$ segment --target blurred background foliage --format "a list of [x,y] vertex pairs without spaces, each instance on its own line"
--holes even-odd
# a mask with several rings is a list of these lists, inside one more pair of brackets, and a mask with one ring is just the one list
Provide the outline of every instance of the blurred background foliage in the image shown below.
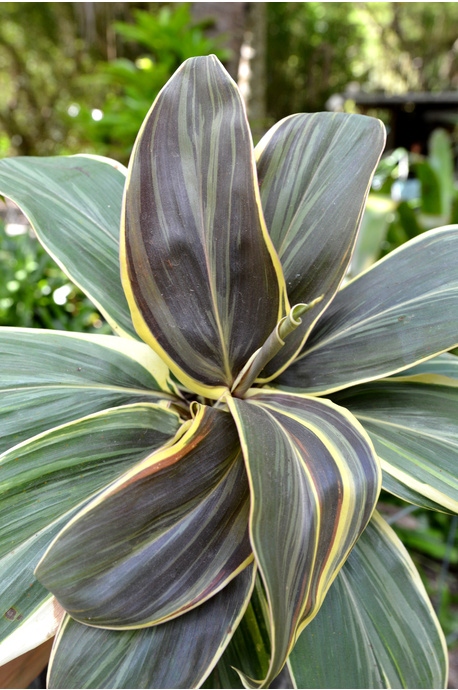
[[[438,92],[458,89],[458,5],[454,3],[353,2],[195,3],[77,3],[33,3],[1,2],[0,7],[0,155],[45,155],[86,151],[115,155],[119,150],[125,162],[137,130],[158,90],[186,57],[215,52],[229,68],[232,76],[245,84],[250,107],[264,122],[264,128],[293,112],[311,112],[325,109],[328,99],[336,93],[351,90],[397,94],[409,91]],[[251,81],[243,72],[249,60]]]
[[[215,52],[239,84],[247,103],[255,141],[276,121],[293,113],[325,110],[339,93],[341,108],[348,112],[359,112],[355,94],[380,94],[384,97],[400,96],[402,110],[413,112],[412,93],[434,97],[446,92],[458,100],[458,3],[377,2],[169,3],[126,2],[104,3],[35,3],[1,2],[0,7],[0,155],[55,155],[86,152],[109,156],[126,163],[142,120],[163,85],[185,58]],[[431,227],[458,222],[458,190],[456,170],[458,147],[458,115],[451,110],[438,129],[429,121],[422,145],[414,146],[401,141],[385,155],[376,173],[350,273],[353,277],[383,255]],[[111,331],[87,299],[73,286],[32,236],[25,221],[9,203],[7,207],[0,202],[0,325],[52,328],[107,333]],[[380,507],[411,552],[431,596],[452,649],[458,648],[458,565],[457,518],[409,506],[384,492]],[[394,111],[381,107],[363,111],[382,118],[390,130],[396,126]],[[457,666],[449,687],[457,687],[458,670]],[[402,94],[410,93],[410,101],[402,102]]]
[[6,232],[4,219],[0,218],[0,326],[32,327],[104,333],[111,333],[111,328],[102,319],[90,301],[71,283],[38,242],[27,226],[23,225],[24,231],[12,236]]

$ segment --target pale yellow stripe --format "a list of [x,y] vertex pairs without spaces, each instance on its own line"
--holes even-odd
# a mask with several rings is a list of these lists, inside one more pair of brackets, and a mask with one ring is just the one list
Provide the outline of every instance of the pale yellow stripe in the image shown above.
[[[425,373],[413,375],[399,376],[388,379],[395,383],[399,382],[418,383],[422,383],[430,385],[437,385],[451,387],[458,387],[458,379],[449,377],[441,374]],[[458,356],[457,361],[458,363]]]
[[49,337],[51,335],[77,340],[83,340],[89,343],[107,348],[123,355],[141,366],[149,372],[157,382],[164,392],[169,393],[171,385],[175,390],[175,385],[169,376],[169,371],[165,363],[146,343],[138,341],[130,337],[122,338],[110,335],[94,334],[82,333],[78,332],[28,328],[2,327],[1,332],[7,332],[16,333],[21,337],[24,333],[28,333],[33,336],[39,334]]
[[380,457],[380,463],[383,471],[411,489],[433,501],[437,504],[442,506],[452,513],[458,513],[458,502],[437,489],[426,483],[420,481],[416,479],[409,474],[399,469]]
[[61,640],[65,629],[72,618],[67,614],[63,617],[57,633],[55,637],[50,657],[48,664],[48,670],[47,674],[46,687],[50,687],[49,685],[52,667],[60,640]]
[[[393,530],[376,510],[373,515],[372,520],[384,535],[393,545],[406,568],[413,582],[418,593],[421,595],[424,602],[436,627],[446,661],[446,678],[448,678],[449,664],[446,639],[423,583],[419,574],[406,549]],[[444,686],[447,687],[447,680]]]

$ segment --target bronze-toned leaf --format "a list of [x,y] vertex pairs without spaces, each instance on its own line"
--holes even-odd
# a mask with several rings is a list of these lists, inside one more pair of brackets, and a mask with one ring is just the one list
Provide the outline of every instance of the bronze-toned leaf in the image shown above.
[[248,534],[249,490],[237,432],[231,416],[225,411],[198,405],[195,419],[183,426],[184,433],[172,444],[167,445],[138,464],[112,484],[71,520],[55,539],[37,567],[36,574],[41,583],[54,593],[58,600],[74,618],[89,625],[117,629],[145,627],[173,618],[201,604],[220,590],[252,561],[252,554]]
[[328,401],[304,396],[285,394],[267,390],[253,391],[247,399],[226,398],[239,430],[251,490],[250,537],[256,561],[265,586],[271,614],[272,656],[268,673],[264,680],[244,678],[247,687],[267,687],[281,670],[300,632],[317,613],[328,589],[371,516],[380,488],[380,469],[370,441],[360,424],[350,413]]
[[260,203],[253,150],[244,104],[236,86],[215,56],[188,59],[163,88],[143,124],[130,163],[124,201],[121,259],[122,278],[135,326],[141,337],[157,351],[179,379],[194,391],[216,399],[230,386],[252,353],[263,344],[283,314],[285,291],[281,267],[266,229]]

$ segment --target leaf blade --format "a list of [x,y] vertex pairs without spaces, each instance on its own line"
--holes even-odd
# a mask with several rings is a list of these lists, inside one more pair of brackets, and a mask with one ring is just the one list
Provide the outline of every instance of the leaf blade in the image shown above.
[[[226,646],[247,605],[254,582],[255,565],[245,569],[222,591],[198,608],[168,622],[151,628],[129,631],[114,631],[87,627],[67,617],[57,637],[52,653],[48,684],[50,688],[80,687],[121,688],[198,688]],[[77,663],[82,656],[86,659],[85,664]]]
[[[138,461],[173,437],[178,427],[178,416],[158,406],[144,403],[106,410],[44,432],[6,451],[0,457],[0,598],[5,608],[0,617],[0,642],[4,640],[28,622],[49,597],[49,592],[34,578],[34,569],[50,542],[69,520],[87,501]],[[11,609],[14,616],[3,615]]]
[[[332,399],[348,408],[362,424],[371,438],[382,465],[383,487],[404,499],[424,507],[444,510],[453,514],[458,513],[458,481],[456,475],[458,456],[458,435],[455,422],[458,417],[458,387],[411,380],[399,380],[394,377],[343,391],[334,395]],[[441,378],[441,384],[449,379]]]
[[0,366],[2,370],[2,380],[0,384],[0,452],[45,430],[111,407],[137,402],[148,401],[166,404],[179,400],[173,394],[174,387],[165,364],[143,343],[117,337],[23,328],[0,328]]
[[[458,261],[458,226],[445,226],[425,233],[400,247],[355,278],[338,292],[331,305],[317,325],[300,356],[274,383],[282,388],[311,393],[329,393],[346,387],[389,376],[451,348],[458,342],[456,324],[458,320],[457,295],[458,287],[455,266]],[[418,273],[418,265],[423,265],[424,271]]]
[[136,326],[141,336],[167,363],[176,376],[194,391],[215,399],[229,387],[248,358],[266,339],[282,314],[285,295],[283,274],[264,223],[258,192],[253,150],[243,102],[234,83],[214,56],[187,60],[161,91],[141,128],[131,160],[124,198],[121,249],[122,280]]
[[[316,614],[330,585],[357,538],[369,519],[379,492],[380,472],[371,444],[360,426],[348,412],[326,401],[262,390],[252,393],[247,400],[226,399],[239,429],[251,490],[250,536],[255,558],[266,589],[271,615],[272,660],[268,675],[262,682],[244,678],[249,687],[265,687],[280,672],[294,643],[295,636]],[[265,471],[266,457],[270,463],[270,471]]]
[[302,318],[302,324],[288,339],[284,347],[268,365],[259,380],[265,382],[271,379],[287,366],[301,348],[315,322],[324,311],[340,285],[350,261],[372,177],[384,147],[385,137],[383,124],[374,118],[340,113],[296,114],[278,122],[256,146],[256,157],[259,177],[261,181],[261,198],[267,226],[282,263],[290,304],[309,303],[324,294],[319,304]]
[[215,594],[248,565],[252,557],[247,531],[249,503],[248,487],[236,430],[228,413],[203,406],[197,412],[194,420],[183,427],[185,433],[175,442],[154,453],[121,477],[72,519],[54,540],[35,571],[40,582],[53,592],[64,607],[74,618],[86,624],[116,629],[127,629],[151,626],[177,616],[197,606]]
[[[295,676],[298,687],[309,688],[335,688],[349,685],[353,687],[397,687],[446,688],[447,674],[447,651],[443,634],[417,571],[403,545],[379,514],[375,513],[368,527],[359,540],[339,574],[318,616],[302,634],[290,658],[290,668]],[[376,667],[361,668],[362,654],[369,660],[375,657]],[[344,604],[349,615],[354,614],[353,620],[344,619],[339,610],[339,604]],[[331,637],[334,645],[328,645]]]
[[119,273],[119,231],[122,196],[125,176],[122,170],[102,160],[86,156],[61,156],[46,158],[25,158],[5,159],[0,162],[0,193],[10,197],[26,215],[42,245],[75,285],[83,291],[100,311],[118,334],[131,338],[138,339],[132,324]]

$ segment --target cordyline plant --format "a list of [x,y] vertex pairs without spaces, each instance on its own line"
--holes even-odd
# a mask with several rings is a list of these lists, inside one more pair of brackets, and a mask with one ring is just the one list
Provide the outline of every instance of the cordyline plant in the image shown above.
[[0,162],[0,191],[20,205],[49,253],[103,313],[118,335],[108,336],[9,328],[0,330],[2,452],[0,459],[2,662],[55,634],[57,602],[66,610],[50,656],[49,687],[122,688],[267,687],[286,664],[296,688],[445,687],[447,663],[443,636],[413,563],[387,523],[374,510],[381,486],[416,505],[454,513],[458,504],[456,473],[458,368],[453,354],[440,354],[458,344],[458,226],[439,228],[411,241],[342,287],[373,174],[384,145],[384,128],[377,119],[347,114],[298,114],[280,121],[253,150],[245,109],[237,87],[214,56],[188,59],[160,92],[139,133],[127,172],[109,160],[82,156],[5,160]]

